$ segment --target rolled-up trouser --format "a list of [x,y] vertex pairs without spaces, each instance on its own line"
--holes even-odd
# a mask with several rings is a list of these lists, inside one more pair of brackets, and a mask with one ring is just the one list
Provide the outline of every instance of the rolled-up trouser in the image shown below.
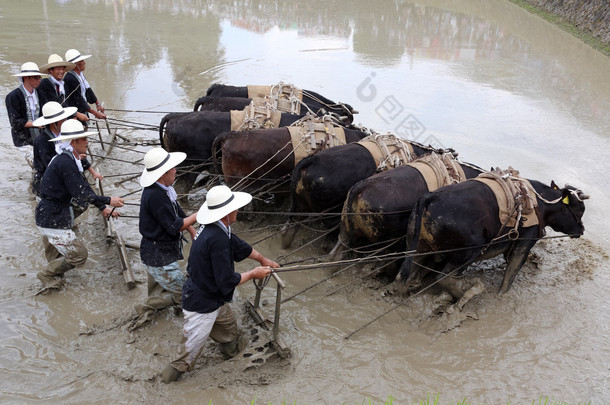
[[61,255],[65,258],[66,262],[75,267],[79,267],[85,264],[88,256],[88,251],[82,242],[78,239],[73,231],[69,229],[60,229],[37,227],[42,234],[43,242],[45,245],[45,257],[49,262]]
[[25,159],[28,164],[32,169],[34,168],[33,161],[34,157],[33,152],[33,146],[29,145],[25,145],[23,146],[17,147],[22,153]]
[[182,286],[185,281],[185,276],[179,266],[178,262],[173,262],[168,265],[156,267],[154,266],[146,266],[148,275],[148,296],[141,305],[136,305],[136,311],[141,315],[148,310],[159,310],[177,304],[181,304],[181,294]]
[[225,304],[215,311],[205,314],[183,310],[184,318],[183,336],[179,354],[170,364],[180,372],[192,371],[197,360],[201,353],[208,337],[219,343],[228,343],[233,341],[238,338],[238,331],[236,321],[229,304]]

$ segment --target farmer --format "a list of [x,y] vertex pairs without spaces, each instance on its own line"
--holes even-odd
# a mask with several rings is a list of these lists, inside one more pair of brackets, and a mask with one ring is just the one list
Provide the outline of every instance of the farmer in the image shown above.
[[[84,75],[83,73],[86,67],[86,60],[92,55],[81,55],[79,51],[75,49],[69,49],[65,54],[65,60],[75,64],[74,69],[65,73],[64,78],[65,89],[69,99],[69,104],[77,107],[79,112],[85,115],[91,114],[98,119],[105,119],[104,109]],[[97,109],[94,109],[88,104],[95,104]]]
[[49,142],[61,134],[61,126],[65,120],[76,114],[76,107],[62,107],[59,103],[51,101],[45,104],[42,109],[42,116],[35,120],[33,124],[38,127],[44,127],[43,131],[37,138],[34,143],[33,155],[34,169],[35,170],[32,182],[32,190],[36,195],[40,197],[40,187],[43,176],[51,160],[56,154],[54,142]]
[[18,148],[23,154],[29,165],[33,168],[33,145],[40,132],[33,123],[40,115],[41,111],[41,107],[44,101],[37,89],[42,81],[41,73],[36,63],[32,62],[26,62],[21,67],[21,72],[12,76],[19,77],[20,85],[6,96],[5,102],[9,119],[14,146]]
[[[67,119],[72,117],[76,112],[76,107],[62,107],[58,102],[50,101],[45,104],[42,109],[43,116],[34,121],[34,125],[45,128],[34,143],[34,169],[35,171],[32,182],[32,189],[36,195],[40,197],[40,186],[44,173],[53,157],[57,154],[61,154],[63,149],[70,149],[70,141],[58,142],[50,142],[61,135],[61,126]],[[89,171],[93,178],[97,178],[101,179],[104,177],[92,167],[90,163],[85,157],[81,157],[81,162],[83,169]]]
[[[208,337],[221,344],[221,350],[227,358],[234,357],[245,347],[245,338],[240,337],[235,318],[228,303],[232,300],[235,287],[251,279],[263,279],[271,274],[270,267],[277,268],[277,263],[265,257],[231,232],[231,225],[236,221],[238,209],[248,204],[252,199],[251,195],[241,192],[233,192],[226,186],[214,186],[207,194],[206,201],[197,213],[197,222],[204,224],[192,246],[187,267],[188,276],[182,291],[182,306],[184,315],[183,346],[176,359],[167,365],[161,374],[162,382],[169,383],[175,381],[185,372],[192,371]],[[234,271],[234,261],[240,261],[247,258],[258,261],[261,266],[241,274]]]
[[[49,77],[43,79],[39,87],[39,94],[40,92],[45,102],[51,101],[55,101],[64,106],[72,106],[77,107],[69,98],[69,93],[66,91],[64,77],[66,72],[71,70],[75,67],[74,63],[64,61],[58,54],[51,54],[48,59],[48,63],[40,67],[40,71],[45,74],[49,73]],[[81,112],[77,112],[77,119],[82,122],[88,121],[90,119]]]
[[116,217],[120,214],[111,207],[123,207],[123,199],[119,197],[109,197],[96,195],[82,175],[81,156],[86,153],[88,144],[87,136],[96,132],[85,132],[81,123],[76,120],[71,119],[64,122],[62,126],[62,135],[51,140],[57,142],[69,140],[70,146],[52,159],[42,179],[40,193],[41,199],[36,208],[35,216],[37,225],[45,243],[45,255],[49,263],[46,269],[36,274],[45,286],[41,292],[60,288],[64,273],[72,268],[82,266],[86,261],[88,253],[84,245],[76,236],[72,230],[74,216],[72,206],[71,199],[81,206],[93,204],[100,209],[105,217]]
[[186,279],[177,261],[183,259],[182,248],[182,231],[187,230],[194,241],[196,232],[192,225],[196,222],[197,213],[187,216],[177,202],[177,194],[172,186],[176,177],[176,166],[186,159],[186,154],[182,152],[175,152],[169,153],[161,148],[155,148],[148,151],[144,158],[144,169],[139,183],[144,188],[141,199],[139,219],[139,230],[142,236],[140,248],[140,257],[147,269],[148,277],[148,296],[143,302],[134,306],[135,310],[139,317],[132,329],[136,328],[149,321],[153,312],[174,305],[180,305],[182,287]]

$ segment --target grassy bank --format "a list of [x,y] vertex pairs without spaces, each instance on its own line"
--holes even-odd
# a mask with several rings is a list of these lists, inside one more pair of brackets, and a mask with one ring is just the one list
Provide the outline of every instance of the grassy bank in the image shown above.
[[602,41],[588,32],[580,29],[562,17],[551,13],[538,7],[532,5],[523,0],[508,0],[551,23],[578,38],[595,49],[607,56],[610,56],[610,44],[607,44]]

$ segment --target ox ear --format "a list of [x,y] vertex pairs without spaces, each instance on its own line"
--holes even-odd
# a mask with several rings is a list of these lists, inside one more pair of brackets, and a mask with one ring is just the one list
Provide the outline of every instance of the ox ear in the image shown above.
[[562,188],[562,203],[569,205],[570,203],[569,194],[570,196],[570,191],[568,188],[564,188],[563,190]]
[[551,186],[552,188],[558,190],[559,190],[559,188],[553,180],[552,179]]

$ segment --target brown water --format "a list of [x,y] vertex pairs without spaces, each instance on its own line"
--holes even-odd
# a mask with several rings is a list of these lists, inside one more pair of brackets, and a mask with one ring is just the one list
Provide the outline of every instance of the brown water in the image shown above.
[[[459,312],[436,314],[438,298],[420,297],[394,310],[346,340],[345,336],[394,306],[400,298],[383,293],[389,288],[369,280],[328,296],[335,288],[357,279],[363,268],[337,277],[283,304],[281,335],[293,352],[289,363],[271,359],[251,370],[258,348],[269,339],[263,333],[248,349],[254,356],[223,362],[216,346],[210,344],[197,370],[169,387],[155,379],[179,342],[181,318],[165,311],[148,326],[131,334],[124,328],[134,304],[145,296],[145,283],[128,291],[122,279],[115,246],[107,244],[100,218],[90,211],[79,223],[79,231],[91,251],[86,267],[68,274],[64,289],[56,295],[34,296],[40,286],[35,274],[45,264],[33,216],[34,203],[28,191],[29,172],[12,143],[5,108],[0,108],[2,163],[1,208],[6,218],[0,238],[0,370],[0,401],[16,403],[60,402],[65,403],[251,403],[359,403],[367,397],[380,404],[391,395],[400,405],[439,393],[442,404],[466,398],[472,403],[530,403],[541,396],[573,403],[608,403],[610,399],[610,321],[608,261],[610,126],[610,60],[569,35],[506,1],[427,1],[417,2],[317,1],[293,4],[258,1],[26,1],[4,0],[0,6],[0,88],[5,95],[17,85],[12,75],[25,60],[44,64],[50,52],[62,54],[73,46],[88,55],[86,75],[106,107],[124,110],[185,111],[215,82],[239,85],[288,82],[350,104],[360,111],[355,121],[379,131],[392,130],[419,141],[457,149],[461,159],[487,167],[516,167],[525,177],[577,185],[591,195],[584,219],[586,233],[580,240],[557,239],[541,242],[506,296],[496,295],[502,274],[491,264],[475,273],[488,289]],[[283,274],[289,296],[328,276],[328,270]],[[112,118],[157,125],[162,114],[114,112]],[[138,244],[137,220],[123,217],[117,225],[130,243]],[[138,172],[141,168],[115,161],[100,167],[105,175]],[[272,258],[285,254],[274,237],[256,247]],[[114,186],[109,176],[105,188],[120,196],[138,188],[134,181]],[[326,252],[328,246],[314,246],[287,259],[292,260]],[[115,149],[113,157],[135,162],[143,154]],[[251,284],[240,286],[236,308],[254,293]],[[122,130],[135,139],[157,139],[156,132]],[[146,281],[136,251],[131,254],[136,279]],[[258,241],[267,231],[247,233],[242,229],[245,240]],[[137,206],[122,211],[136,216]],[[271,307],[274,292],[265,291]],[[316,235],[301,234],[302,242]]]

